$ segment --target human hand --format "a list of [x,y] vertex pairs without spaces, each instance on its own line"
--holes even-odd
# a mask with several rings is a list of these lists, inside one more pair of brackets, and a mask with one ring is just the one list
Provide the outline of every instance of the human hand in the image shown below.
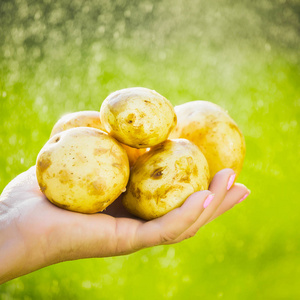
[[[200,228],[228,210],[249,194],[249,190],[242,184],[235,184],[227,191],[227,187],[231,177],[234,173],[232,169],[224,169],[216,174],[210,185],[209,190],[197,192],[188,197],[182,206],[173,210],[164,216],[150,221],[145,221],[137,218],[128,213],[122,205],[120,197],[103,212],[91,215],[82,214],[61,209],[49,202],[39,189],[35,173],[35,166],[18,176],[7,185],[0,197],[0,259],[1,263],[0,278],[1,283],[49,265],[69,260],[94,257],[103,257],[129,254],[144,248],[159,245],[176,243],[195,235]],[[208,196],[214,194],[212,201],[208,204]]]

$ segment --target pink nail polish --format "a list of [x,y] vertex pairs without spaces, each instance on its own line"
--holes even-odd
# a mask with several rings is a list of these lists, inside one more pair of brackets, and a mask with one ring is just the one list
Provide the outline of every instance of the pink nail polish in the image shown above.
[[239,203],[246,199],[249,195],[249,193],[247,193],[236,203]]
[[211,202],[214,197],[214,194],[210,194],[206,199],[203,204],[203,207],[206,208]]
[[229,190],[233,184],[236,176],[236,174],[232,174],[229,178],[227,188],[227,190]]

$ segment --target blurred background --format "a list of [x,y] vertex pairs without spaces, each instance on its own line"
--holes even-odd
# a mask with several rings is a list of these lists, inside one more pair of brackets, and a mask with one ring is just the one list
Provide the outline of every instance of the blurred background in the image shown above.
[[247,152],[243,170],[238,180],[246,184],[253,192],[246,200],[224,215],[201,229],[195,237],[175,245],[147,249],[128,256],[68,262],[52,266],[14,280],[0,286],[0,299],[213,299],[300,299],[300,291],[297,284],[300,277],[299,190],[300,163],[299,159],[300,85],[300,0],[264,0],[258,1],[210,0],[159,0],[155,1],[95,0],[0,0],[0,191],[18,174],[34,164],[39,151],[47,140],[55,122],[65,113],[82,110],[99,110],[101,103],[109,93],[122,88],[140,86],[154,89],[166,97],[175,105],[198,99],[211,101],[225,108],[238,124],[245,136]]

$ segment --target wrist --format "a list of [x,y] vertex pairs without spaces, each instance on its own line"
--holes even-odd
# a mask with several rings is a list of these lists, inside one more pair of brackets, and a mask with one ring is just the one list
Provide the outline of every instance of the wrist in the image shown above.
[[11,215],[13,212],[7,208],[3,202],[0,202],[0,262],[1,266],[0,273],[0,284],[16,277],[17,277],[21,270],[24,268],[25,262],[26,253],[23,241],[17,228],[16,224],[12,221],[13,219]]
[[55,230],[54,224],[46,221],[39,224],[36,223],[34,219],[21,215],[18,210],[7,206],[4,201],[0,201],[0,276],[0,284],[15,278],[29,273],[52,264],[56,263],[59,256],[56,255],[55,250],[56,249],[51,240],[51,235],[55,236],[56,235],[51,233]]

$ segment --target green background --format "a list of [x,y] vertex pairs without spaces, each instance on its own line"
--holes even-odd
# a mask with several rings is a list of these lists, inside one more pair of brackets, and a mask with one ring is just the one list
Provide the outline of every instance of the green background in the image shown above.
[[185,0],[137,1],[112,0],[58,1],[1,0],[0,7],[0,192],[13,177],[34,164],[39,151],[47,140],[55,122],[65,113],[82,110],[97,110],[108,94],[124,87],[141,86],[154,89],[170,100],[174,105],[199,99],[212,101],[225,108],[238,124],[245,136],[247,152],[243,170],[238,180],[248,186],[252,192],[246,200],[224,215],[201,229],[195,237],[175,245],[146,249],[132,255],[112,258],[82,260],[54,265],[14,280],[0,286],[0,299],[300,299],[299,280],[300,276],[299,195],[300,163],[299,159],[300,83],[300,4],[298,0],[224,1]]

